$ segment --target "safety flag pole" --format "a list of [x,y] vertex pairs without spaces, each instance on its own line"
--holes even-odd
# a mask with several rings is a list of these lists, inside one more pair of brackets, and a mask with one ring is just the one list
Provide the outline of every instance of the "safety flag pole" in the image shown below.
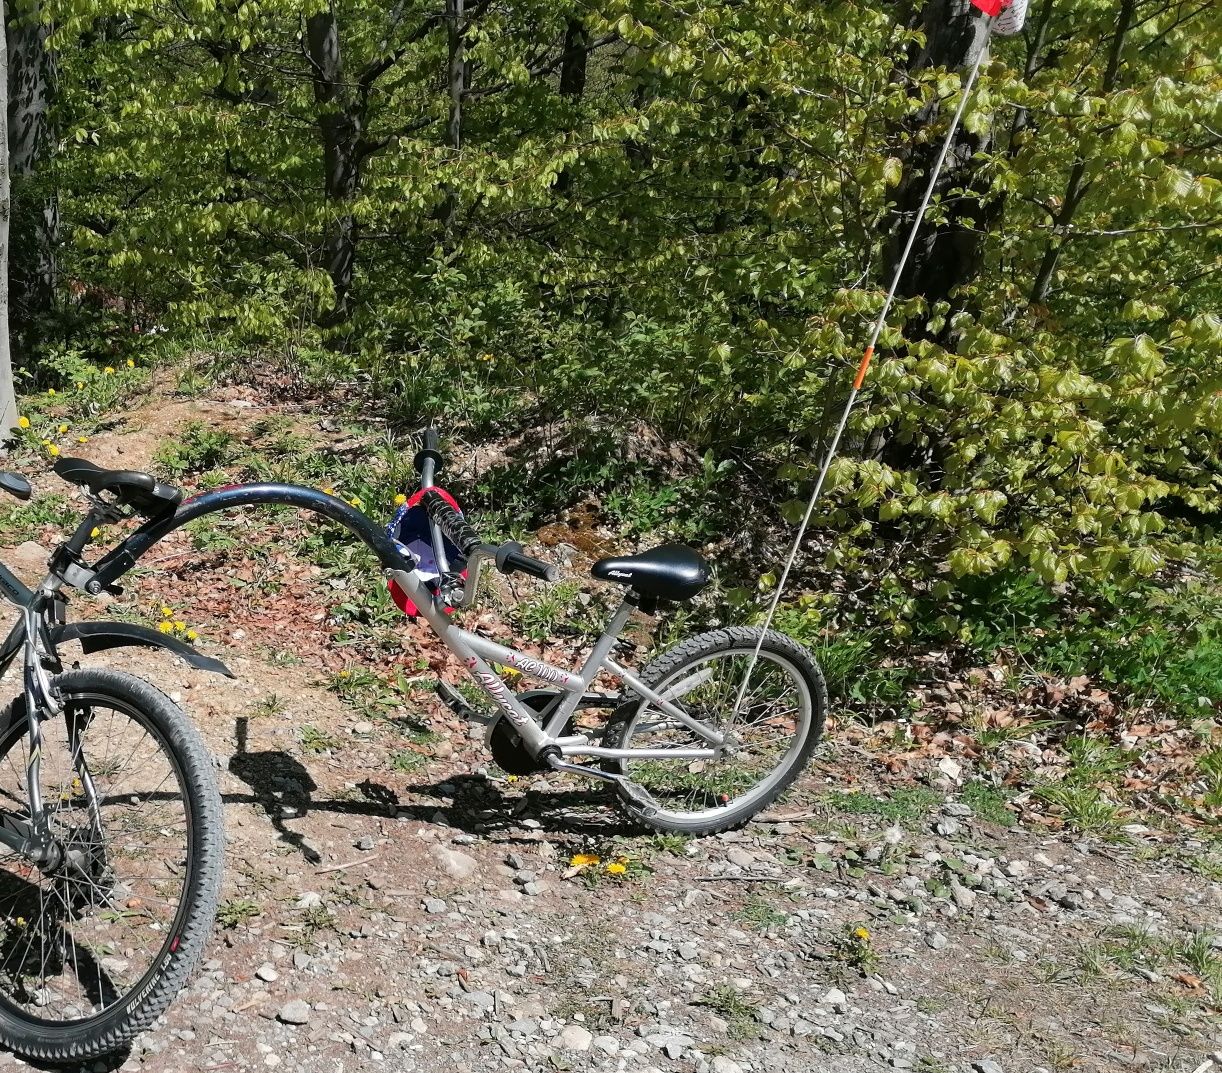
[[[822,494],[828,474],[869,369],[875,349],[884,328],[906,266],[987,50],[987,41],[971,67],[958,104],[914,219],[905,245],[897,264],[883,305],[874,323],[869,341],[864,351],[837,427],[830,443],[764,620],[759,636],[735,698],[733,717],[737,717],[766,634],[771,625],[816,505]],[[1001,0],[970,0],[989,17],[988,31],[1003,20],[995,18],[1000,12],[1005,22],[1001,32],[1014,33],[1021,27],[1028,0],[1016,0],[1010,5]]]

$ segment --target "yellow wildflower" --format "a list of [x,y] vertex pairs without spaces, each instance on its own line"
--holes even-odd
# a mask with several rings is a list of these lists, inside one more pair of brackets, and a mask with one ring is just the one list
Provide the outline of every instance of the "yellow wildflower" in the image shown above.
[[168,634],[173,631],[173,624],[168,620],[163,620],[157,625],[160,632]]
[[104,375],[113,375],[115,372],[115,368],[108,366],[104,370]]
[[161,605],[160,611],[163,618],[173,618],[173,609],[167,605]]
[[47,390],[47,395],[53,397],[56,395],[56,390],[52,388]]
[[854,937],[863,942],[868,942],[871,937],[869,930],[863,926],[859,926],[854,930],[853,935]]
[[360,509],[363,505],[362,500],[358,497],[352,497],[349,501],[350,505],[356,508]]
[[516,783],[519,779],[519,775],[509,774],[506,777],[506,782],[511,783]]
[[77,443],[82,444],[89,442],[88,437],[84,436],[77,437]]
[[330,487],[327,487],[323,489],[324,494],[329,495],[334,495],[335,493],[334,489]]
[[29,418],[23,415],[18,418],[18,426],[22,429],[29,429],[31,425]]
[[186,627],[186,623],[181,620],[173,620],[173,628],[180,632],[185,631]]
[[135,364],[134,360],[129,358],[126,362],[126,366],[129,368],[134,368]]
[[596,855],[583,853],[579,853],[571,857],[570,862],[570,866],[580,868],[600,864],[601,858]]
[[63,434],[67,432],[69,426],[65,423],[61,423],[58,427],[58,433]]
[[608,864],[604,867],[607,873],[613,875],[622,875],[626,873],[627,869],[627,865],[619,860]]
[[407,496],[403,494],[399,494],[395,496],[393,501],[395,506],[402,506],[406,504],[407,500]]
[[84,388],[84,384],[85,383],[77,381],[75,386],[78,390]]
[[47,451],[50,456],[55,457],[60,454],[60,450],[58,446],[52,444],[47,447]]
[[101,535],[101,529],[98,527],[94,527],[91,531],[90,536],[95,539]]
[[188,641],[193,642],[198,639],[198,634],[194,629],[190,629],[186,631],[184,636]]

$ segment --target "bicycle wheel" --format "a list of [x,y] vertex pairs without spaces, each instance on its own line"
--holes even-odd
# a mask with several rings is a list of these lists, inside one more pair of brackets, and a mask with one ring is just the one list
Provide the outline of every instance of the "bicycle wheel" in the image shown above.
[[[45,872],[8,848],[0,849],[0,1045],[29,1057],[54,1062],[77,1062],[117,1051],[165,1010],[200,958],[215,916],[223,858],[223,819],[214,765],[195,728],[167,697],[139,679],[111,670],[76,670],[53,680],[65,707],[64,716],[43,723],[39,784],[50,829],[67,857],[59,868]],[[28,819],[27,768],[29,744],[24,698],[17,699],[0,716],[0,808],[20,818]]]
[[[685,641],[650,664],[640,677],[644,684],[690,716],[728,736],[729,747],[712,759],[651,757],[610,760],[606,765],[648,792],[658,807],[653,809],[624,789],[619,790],[620,807],[637,822],[661,831],[705,835],[739,826],[778,798],[804,768],[823,730],[827,692],[819,667],[805,649],[781,633],[766,632],[737,717],[733,716],[735,701],[760,636],[759,629],[735,627],[705,633]],[[609,747],[660,750],[708,748],[708,743],[690,728],[647,701],[636,700],[622,706],[608,725],[604,741]]]

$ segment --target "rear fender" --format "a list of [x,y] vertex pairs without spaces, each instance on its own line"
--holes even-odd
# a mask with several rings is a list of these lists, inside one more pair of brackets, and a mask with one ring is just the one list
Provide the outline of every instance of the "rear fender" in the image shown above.
[[236,677],[222,661],[199,653],[193,646],[179,639],[139,625],[115,621],[75,622],[57,627],[50,632],[54,644],[77,640],[86,654],[114,648],[131,646],[161,648],[178,656],[193,667],[232,678]]

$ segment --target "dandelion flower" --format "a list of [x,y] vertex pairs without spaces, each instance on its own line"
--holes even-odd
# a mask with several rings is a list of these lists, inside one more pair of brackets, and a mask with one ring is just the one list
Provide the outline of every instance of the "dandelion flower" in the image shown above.
[[186,623],[181,620],[173,620],[173,627],[175,630],[180,632],[185,631],[186,627]]
[[187,641],[193,642],[198,639],[198,632],[192,629],[188,629],[184,635]]
[[89,438],[86,436],[81,436],[77,437],[78,444],[83,444],[89,442]]
[[167,620],[163,620],[158,625],[158,630],[165,634],[171,633],[173,630],[173,625],[171,621]]
[[84,388],[84,383],[79,381],[75,383],[75,385],[78,390]]
[[127,368],[134,368],[135,364],[134,360],[129,358],[126,362]]
[[31,424],[29,418],[23,415],[18,418],[18,426],[24,430],[30,428]]
[[608,864],[604,867],[607,873],[613,875],[622,875],[626,873],[627,869],[627,865],[619,860]]
[[61,423],[58,427],[58,433],[63,434],[67,432],[69,426],[65,423]]
[[360,509],[363,505],[362,500],[358,497],[352,497],[349,501],[350,505],[356,508]]
[[98,527],[94,527],[91,531],[90,536],[95,539],[101,535],[101,529]]
[[58,446],[52,444],[47,447],[47,451],[50,456],[55,457],[60,454],[60,450]]
[[866,942],[870,940],[871,935],[868,929],[863,926],[859,926],[853,931],[853,936],[859,940]]
[[593,854],[580,853],[574,855],[570,860],[570,866],[580,868],[600,864],[601,858]]
[[172,608],[167,605],[162,605],[160,608],[161,615],[165,618],[172,618],[173,614]]
[[104,375],[113,375],[115,372],[115,368],[108,366],[104,368]]
[[324,494],[329,495],[334,495],[335,493],[334,489],[330,487],[327,487],[323,489]]
[[395,506],[402,506],[406,504],[408,498],[403,494],[399,494],[395,496],[393,501]]
[[47,395],[53,398],[56,394],[56,390],[52,388],[47,390]]

